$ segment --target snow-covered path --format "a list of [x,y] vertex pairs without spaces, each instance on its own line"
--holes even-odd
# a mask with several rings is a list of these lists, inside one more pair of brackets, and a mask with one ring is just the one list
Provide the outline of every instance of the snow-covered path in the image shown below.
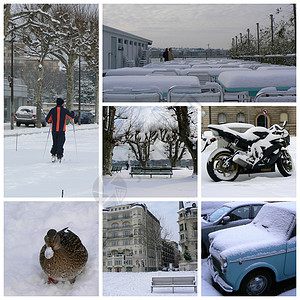
[[172,292],[172,288],[168,287],[164,288],[154,288],[153,293],[151,293],[151,281],[152,277],[161,276],[185,276],[194,275],[198,285],[197,275],[197,271],[165,272],[160,271],[158,272],[135,272],[131,273],[127,272],[122,272],[118,273],[114,272],[103,272],[103,296],[179,296],[183,297],[190,296],[197,296],[192,287],[179,287],[174,289],[174,295]]
[[51,163],[49,152],[52,144],[52,138],[50,133],[47,144],[48,127],[40,129],[19,127],[12,131],[8,130],[4,130],[4,191],[6,197],[61,197],[63,192],[64,197],[93,197],[94,193],[98,193],[99,167],[99,150],[98,125],[83,125],[75,127],[75,136],[72,125],[68,126],[66,134],[65,155],[62,163]]
[[115,173],[110,176],[103,176],[103,196],[106,198],[113,198],[119,200],[121,200],[126,197],[197,197],[197,176],[193,176],[192,170],[186,169],[174,169],[172,178],[167,175],[159,175],[151,177],[148,175],[142,175],[140,176],[134,175],[132,179],[128,170],[123,170],[119,173]]
[[201,193],[202,197],[209,197],[234,198],[250,197],[265,198],[284,197],[284,198],[296,196],[296,137],[291,137],[291,145],[287,148],[292,157],[294,166],[294,174],[289,177],[283,177],[276,168],[275,173],[260,173],[248,175],[246,174],[239,175],[235,181],[231,182],[232,181],[227,182],[223,181],[219,182],[214,182],[207,173],[206,164],[210,153],[215,149],[216,145],[213,144],[204,151],[201,156]]

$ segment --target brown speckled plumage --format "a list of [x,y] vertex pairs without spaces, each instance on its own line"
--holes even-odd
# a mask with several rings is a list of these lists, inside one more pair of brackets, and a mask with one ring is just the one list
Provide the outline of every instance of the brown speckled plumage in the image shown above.
[[[77,275],[81,273],[87,262],[88,258],[88,253],[78,236],[71,231],[66,228],[58,232],[53,229],[49,230],[45,238],[45,244],[42,248],[40,252],[40,264],[44,272],[51,278],[57,281],[74,281]],[[51,247],[53,251],[53,256],[48,259],[45,256],[45,252],[47,247]]]

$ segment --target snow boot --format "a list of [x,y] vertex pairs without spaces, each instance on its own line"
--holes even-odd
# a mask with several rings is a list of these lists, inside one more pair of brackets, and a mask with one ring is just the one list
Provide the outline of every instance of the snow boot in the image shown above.
[[52,155],[51,160],[51,161],[53,164],[56,160],[56,156],[54,155]]

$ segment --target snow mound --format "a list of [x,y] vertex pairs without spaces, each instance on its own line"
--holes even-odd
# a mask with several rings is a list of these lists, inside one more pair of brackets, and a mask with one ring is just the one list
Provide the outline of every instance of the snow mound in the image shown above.
[[47,247],[44,254],[47,259],[48,259],[52,258],[54,253],[51,247]]

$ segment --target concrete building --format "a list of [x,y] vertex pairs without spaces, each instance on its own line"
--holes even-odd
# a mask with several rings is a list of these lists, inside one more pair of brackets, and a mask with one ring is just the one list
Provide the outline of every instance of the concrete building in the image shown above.
[[149,63],[149,56],[148,45],[152,44],[151,40],[128,33],[105,25],[103,25],[103,70],[108,69],[113,69],[125,67],[135,67],[142,66]]
[[130,204],[123,204],[103,209],[103,271],[110,272],[136,272],[155,271],[161,269],[161,229],[159,220],[150,212],[145,204],[134,203]]
[[290,106],[271,106],[267,105],[265,106],[202,106],[202,116],[201,118],[202,132],[209,130],[207,126],[210,124],[239,123],[247,123],[251,124],[255,126],[262,126],[268,128],[274,124],[282,125],[285,120],[287,121],[287,129],[291,135],[296,135],[296,106],[288,105]]
[[198,254],[198,234],[197,223],[198,225],[197,218],[197,204],[194,202],[186,202],[180,201],[179,204],[178,218],[179,232],[180,240],[179,241],[182,251],[181,259],[179,265],[179,271],[185,271],[194,270],[197,268]]
[[162,268],[168,268],[172,266],[172,268],[178,268],[179,264],[179,259],[180,257],[179,252],[178,245],[176,242],[165,239],[162,240],[161,251],[161,262]]
[[13,101],[13,105],[11,105],[11,88],[9,83],[5,79],[4,86],[4,122],[10,122],[11,112],[12,111],[14,115],[19,106],[27,105],[28,97],[27,86],[22,79],[16,78],[14,78],[14,84],[13,88],[14,88],[13,92],[14,94]]

